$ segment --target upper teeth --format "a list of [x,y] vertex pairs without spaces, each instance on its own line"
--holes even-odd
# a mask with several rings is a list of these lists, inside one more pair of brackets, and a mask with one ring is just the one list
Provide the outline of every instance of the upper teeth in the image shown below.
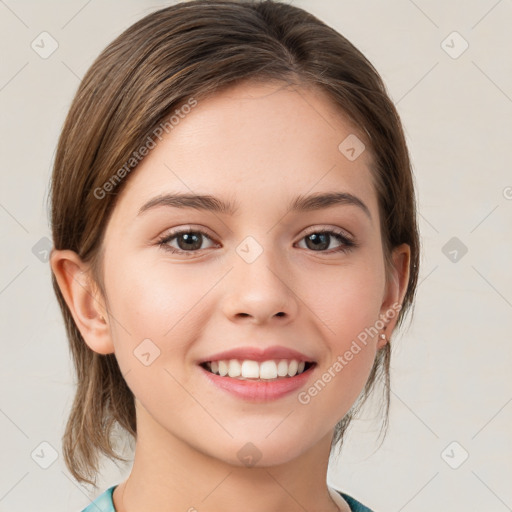
[[289,360],[268,360],[260,363],[252,360],[245,360],[241,361],[234,359],[226,360],[212,361],[206,364],[212,373],[222,376],[228,376],[233,378],[262,379],[275,379],[279,377],[292,377],[303,372],[305,368],[305,361]]

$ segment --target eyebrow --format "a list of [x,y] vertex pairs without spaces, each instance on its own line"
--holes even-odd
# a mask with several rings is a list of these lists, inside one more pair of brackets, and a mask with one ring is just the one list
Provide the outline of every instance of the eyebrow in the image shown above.
[[[181,193],[164,194],[151,199],[140,208],[138,216],[149,210],[157,207],[164,206],[178,208],[189,208],[214,212],[223,214],[234,215],[238,209],[238,205],[232,202],[226,201],[210,195],[200,195]],[[372,221],[372,217],[368,207],[362,200],[352,194],[343,192],[330,192],[308,195],[300,195],[295,198],[288,207],[287,212],[304,212],[322,209],[339,205],[351,205],[360,208]]]

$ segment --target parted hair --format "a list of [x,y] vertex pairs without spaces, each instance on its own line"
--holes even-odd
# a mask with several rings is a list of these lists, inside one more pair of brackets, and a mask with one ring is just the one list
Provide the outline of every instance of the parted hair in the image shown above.
[[[64,123],[57,146],[50,189],[51,222],[54,248],[72,250],[90,264],[99,288],[103,290],[101,268],[102,241],[108,219],[125,184],[131,178],[125,163],[133,161],[133,155],[176,110],[194,98],[196,102],[225,88],[247,81],[280,81],[299,86],[315,87],[325,92],[343,115],[360,129],[365,146],[371,154],[371,174],[377,193],[384,253],[388,271],[392,249],[403,243],[410,245],[411,259],[409,280],[396,325],[402,325],[404,316],[412,307],[418,278],[420,250],[412,169],[400,118],[376,69],[359,50],[337,31],[303,9],[273,0],[192,0],[175,4],[151,13],[128,28],[103,50],[87,71],[78,88]],[[100,454],[112,459],[125,460],[116,452],[113,434],[118,426],[136,440],[136,421],[134,395],[124,380],[114,354],[98,354],[89,348],[76,325],[53,274],[53,285],[63,316],[76,375],[76,391],[62,440],[65,463],[76,480],[95,485]],[[387,423],[389,403],[389,369],[391,348],[389,342],[378,352],[366,385],[353,407],[336,426],[332,446],[340,445],[349,423],[379,381],[383,383],[384,427]],[[105,184],[124,167],[123,179],[106,191]]]

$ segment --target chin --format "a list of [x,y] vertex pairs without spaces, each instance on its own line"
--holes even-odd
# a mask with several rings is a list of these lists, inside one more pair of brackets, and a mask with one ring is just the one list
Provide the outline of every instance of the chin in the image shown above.
[[[302,456],[320,442],[326,436],[318,435],[318,439],[311,436],[312,432],[307,430],[290,433],[289,429],[283,428],[282,432],[278,432],[279,427],[269,435],[267,430],[249,429],[240,435],[235,435],[233,439],[226,439],[225,442],[216,443],[213,450],[209,446],[207,450],[209,455],[228,464],[239,467],[260,467],[258,468],[277,466],[286,464]],[[309,437],[304,437],[307,431]]]

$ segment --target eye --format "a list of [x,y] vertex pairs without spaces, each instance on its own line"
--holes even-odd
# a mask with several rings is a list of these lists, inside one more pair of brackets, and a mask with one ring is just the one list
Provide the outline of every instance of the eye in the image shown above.
[[[169,252],[176,254],[192,254],[196,253],[202,249],[210,248],[215,246],[211,238],[204,230],[189,228],[182,230],[178,230],[164,236],[157,241],[158,245]],[[305,240],[306,248],[318,252],[336,253],[349,251],[357,246],[356,242],[348,238],[343,232],[335,230],[317,229],[304,236],[301,240]],[[201,247],[206,239],[212,243],[209,247]],[[333,238],[339,245],[332,249]],[[330,247],[331,250],[327,251]]]
[[[205,239],[212,241],[212,239],[203,230],[188,228],[190,229],[176,231],[170,234],[165,235],[164,237],[158,240],[158,245],[164,249],[174,253],[182,254],[189,253],[195,253],[201,249],[205,249],[205,247],[201,247]],[[170,244],[174,243],[178,246],[176,247]],[[215,245],[213,243],[210,247]]]
[[[342,252],[347,252],[357,246],[355,242],[347,237],[343,232],[335,230],[326,230],[323,229],[312,231],[300,240],[305,240],[306,248],[310,249],[316,252],[327,252],[331,253]],[[330,251],[326,251],[331,245],[333,238],[339,243],[339,246]]]

